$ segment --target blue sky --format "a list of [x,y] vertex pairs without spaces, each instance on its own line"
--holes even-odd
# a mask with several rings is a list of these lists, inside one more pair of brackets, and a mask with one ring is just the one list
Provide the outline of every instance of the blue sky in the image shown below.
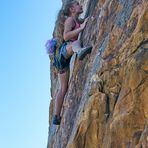
[[4,0],[0,0],[0,148],[45,148],[47,144],[48,132],[48,115],[50,99],[50,75],[49,60],[46,54],[45,50],[44,45],[47,39],[51,38],[53,28],[56,17],[58,11],[61,6],[61,0]]

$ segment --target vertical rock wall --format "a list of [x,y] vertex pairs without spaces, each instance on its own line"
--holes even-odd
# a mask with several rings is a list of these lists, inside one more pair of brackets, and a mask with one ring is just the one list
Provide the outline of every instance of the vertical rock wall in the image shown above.
[[58,83],[57,78],[51,70],[52,98],[53,98],[50,104],[49,119],[49,127],[48,148],[148,148],[148,0],[80,0],[80,2],[84,7],[85,12],[82,16],[91,16],[81,37],[84,46],[92,45],[93,49],[91,54],[86,56],[84,60],[80,61],[76,58],[74,62],[72,76],[69,83],[69,88],[65,98],[62,113],[62,122],[60,126],[52,125],[51,120],[53,116],[55,97],[58,87]]

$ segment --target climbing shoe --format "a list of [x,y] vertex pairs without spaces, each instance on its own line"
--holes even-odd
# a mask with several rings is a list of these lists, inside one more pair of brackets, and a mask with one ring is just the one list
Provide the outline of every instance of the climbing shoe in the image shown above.
[[58,125],[60,125],[61,119],[61,117],[58,117],[56,114],[53,119],[53,124]]
[[85,47],[79,50],[77,54],[77,56],[79,60],[83,60],[83,59],[87,54],[91,53],[92,47],[90,45],[89,47]]

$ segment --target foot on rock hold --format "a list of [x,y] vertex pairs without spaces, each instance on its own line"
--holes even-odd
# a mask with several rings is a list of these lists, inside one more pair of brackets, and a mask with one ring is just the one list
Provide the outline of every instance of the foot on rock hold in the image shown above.
[[83,60],[83,59],[87,54],[91,53],[92,47],[93,46],[88,46],[90,47],[85,47],[79,50],[77,54],[79,60]]

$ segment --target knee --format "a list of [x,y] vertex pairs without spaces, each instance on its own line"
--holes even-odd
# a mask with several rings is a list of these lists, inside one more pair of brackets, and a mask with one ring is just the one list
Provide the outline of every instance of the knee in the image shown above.
[[66,46],[68,47],[66,48],[68,55],[72,55],[73,54],[72,45],[70,44]]

